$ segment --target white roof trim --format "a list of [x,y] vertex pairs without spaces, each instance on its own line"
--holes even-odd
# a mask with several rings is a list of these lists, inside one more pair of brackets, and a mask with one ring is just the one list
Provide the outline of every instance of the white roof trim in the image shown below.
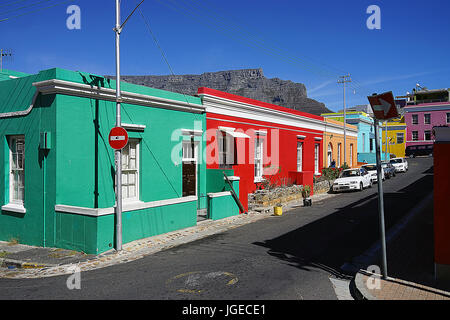
[[201,136],[203,135],[203,131],[202,130],[186,129],[181,129],[182,133],[182,135],[188,135]]
[[[61,94],[89,98],[116,102],[116,89],[94,87],[86,84],[54,79],[38,82],[32,84],[43,94]],[[168,99],[147,95],[129,92],[125,91],[121,91],[122,103],[136,105],[146,106],[174,110],[195,113],[203,113],[206,109],[201,105],[188,103],[186,102]]]

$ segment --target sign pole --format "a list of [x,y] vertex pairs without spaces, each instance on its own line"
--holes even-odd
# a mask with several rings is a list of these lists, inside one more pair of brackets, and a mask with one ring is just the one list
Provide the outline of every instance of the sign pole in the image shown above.
[[376,157],[378,194],[378,203],[380,226],[380,230],[382,253],[382,275],[383,279],[387,279],[387,265],[386,242],[385,231],[384,208],[384,202],[383,185],[381,169],[382,170],[381,164],[380,145],[379,140],[378,123],[378,119],[374,118],[374,123],[376,146]]
[[[115,151],[116,176],[115,174],[116,185],[116,245],[116,250],[121,252],[122,248],[122,153],[121,149]],[[116,127],[121,127],[121,102],[120,79],[120,34],[121,30],[120,17],[120,0],[116,0],[116,26],[114,30],[116,35]]]

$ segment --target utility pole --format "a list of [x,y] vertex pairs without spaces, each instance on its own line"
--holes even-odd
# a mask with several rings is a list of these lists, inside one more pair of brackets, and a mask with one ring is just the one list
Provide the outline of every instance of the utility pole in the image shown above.
[[[120,10],[120,0],[116,0],[116,23],[113,29],[115,33],[116,63],[116,127],[121,127],[121,104],[122,100],[120,86],[120,35],[124,26],[135,11],[145,1],[142,0],[128,16],[121,25]],[[122,251],[122,150],[120,149],[115,151],[115,158],[116,172],[115,176],[116,186],[116,208],[115,212],[116,218],[116,251]]]
[[[121,252],[122,248],[122,153],[121,149],[115,151],[116,177],[115,176],[116,184],[116,250]],[[121,105],[120,76],[120,35],[121,31],[120,18],[120,0],[116,0],[116,25],[114,29],[116,37],[115,36],[116,59],[116,127],[121,127]]]
[[349,73],[348,75],[340,76],[340,80],[338,80],[338,84],[343,84],[343,103],[344,107],[343,111],[344,117],[344,164],[347,163],[346,152],[346,93],[346,83],[350,83],[352,81]]
[[385,124],[385,161],[388,161],[388,142],[389,144],[388,139],[388,125],[387,127],[388,122],[386,119]]

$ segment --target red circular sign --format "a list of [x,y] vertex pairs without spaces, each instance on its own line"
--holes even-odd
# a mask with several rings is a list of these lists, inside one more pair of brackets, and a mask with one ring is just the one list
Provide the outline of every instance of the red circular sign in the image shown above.
[[120,127],[115,127],[111,129],[109,136],[109,142],[110,146],[114,149],[119,150],[123,148],[127,145],[128,141],[128,136],[127,132],[124,128]]

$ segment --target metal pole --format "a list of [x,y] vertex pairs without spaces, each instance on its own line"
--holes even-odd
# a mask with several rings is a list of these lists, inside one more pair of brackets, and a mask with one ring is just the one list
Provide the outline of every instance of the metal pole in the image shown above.
[[387,128],[388,128],[387,126],[388,122],[386,119],[385,124],[385,161],[388,161],[387,156],[388,158],[388,133]]
[[382,253],[382,275],[383,279],[387,279],[387,261],[386,246],[385,231],[384,208],[383,182],[382,180],[380,147],[379,143],[378,120],[374,119],[375,136],[376,144],[376,155],[378,190],[378,204],[380,224],[380,230]]
[[[122,154],[121,150],[115,150],[116,176],[116,250],[121,252],[122,248]],[[114,30],[116,34],[116,127],[121,127],[121,102],[120,79],[120,31],[121,33],[120,24],[120,0],[116,0],[116,26]]]

